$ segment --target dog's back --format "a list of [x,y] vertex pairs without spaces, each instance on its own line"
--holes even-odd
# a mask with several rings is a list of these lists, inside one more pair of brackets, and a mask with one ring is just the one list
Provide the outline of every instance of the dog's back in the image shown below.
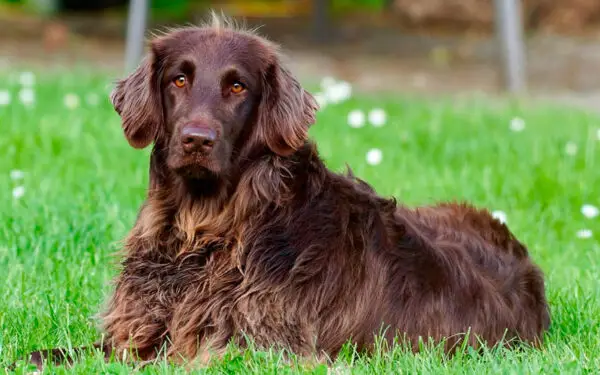
[[467,204],[444,203],[412,210],[398,208],[397,219],[407,228],[399,245],[401,267],[410,276],[404,275],[396,283],[403,286],[406,293],[407,279],[414,279],[409,283],[414,289],[405,294],[413,296],[408,301],[405,296],[398,309],[404,313],[398,316],[399,326],[411,327],[421,335],[429,333],[434,338],[450,337],[447,346],[457,345],[460,336],[452,336],[457,332],[470,332],[469,344],[476,346],[480,344],[477,340],[485,340],[489,345],[504,340],[517,339],[539,345],[543,334],[550,324],[549,308],[546,300],[543,273],[532,262],[525,246],[521,244],[504,224],[494,218],[486,210],[479,210]]

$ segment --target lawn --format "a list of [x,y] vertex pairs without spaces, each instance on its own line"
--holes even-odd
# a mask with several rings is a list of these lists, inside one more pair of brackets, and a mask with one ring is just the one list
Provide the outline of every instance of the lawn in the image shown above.
[[[332,366],[333,373],[454,373],[459,374],[588,373],[600,370],[600,217],[594,217],[594,207],[600,207],[600,116],[553,105],[471,98],[438,100],[389,95],[357,97],[323,108],[311,133],[331,169],[342,171],[346,163],[384,195],[394,195],[403,203],[415,205],[450,199],[467,200],[491,210],[504,212],[510,227],[529,248],[532,256],[545,272],[552,311],[552,326],[543,349],[519,352],[493,351],[480,355],[469,353],[445,360],[435,349],[413,355],[398,348],[370,357],[352,357],[350,350]],[[91,343],[99,337],[94,318],[111,288],[110,279],[117,272],[115,252],[132,224],[145,193],[149,150],[130,149],[121,132],[119,119],[107,99],[112,77],[83,71],[31,77],[16,71],[0,76],[0,300],[0,369],[28,352],[42,347],[73,346]],[[327,373],[329,369],[297,361],[285,362],[277,352],[233,351],[225,360],[212,364],[207,373]],[[92,355],[71,369],[52,369],[59,373],[131,373],[131,368],[115,363],[106,364]],[[348,126],[348,113],[357,109],[366,111],[378,107],[388,115],[384,126]],[[143,373],[185,373],[180,369],[161,363],[142,369]],[[368,164],[366,154],[375,155],[381,150],[380,164]],[[34,104],[24,105],[21,101],[33,98]],[[21,92],[23,83],[33,88]]]

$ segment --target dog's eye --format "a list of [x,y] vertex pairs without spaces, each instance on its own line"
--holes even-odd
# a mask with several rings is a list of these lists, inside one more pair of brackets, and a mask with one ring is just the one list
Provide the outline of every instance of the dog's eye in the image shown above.
[[183,75],[177,75],[173,81],[173,83],[179,88],[181,88],[185,86],[186,82],[186,77]]
[[231,89],[230,89],[233,94],[238,94],[244,91],[245,89],[245,85],[240,82],[237,81],[232,84]]

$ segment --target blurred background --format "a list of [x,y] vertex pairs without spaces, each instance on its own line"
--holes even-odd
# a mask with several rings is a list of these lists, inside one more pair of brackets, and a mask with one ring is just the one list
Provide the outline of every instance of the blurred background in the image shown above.
[[[199,22],[211,8],[245,20],[249,26],[262,25],[261,33],[283,44],[296,73],[305,80],[331,76],[351,82],[358,90],[436,93],[516,91],[568,101],[594,107],[600,97],[600,33],[600,0],[219,0],[135,0],[149,7],[147,17],[138,15],[146,32],[167,25],[178,25]],[[40,64],[44,69],[63,68],[78,64],[121,74],[127,66],[126,56],[128,12],[136,12],[136,6],[125,0],[0,0],[0,69]],[[506,56],[501,37],[503,26],[505,35],[513,38],[514,57]],[[519,14],[515,19],[512,9],[499,15],[502,3],[517,3]],[[507,71],[507,64],[515,66],[516,72]],[[134,44],[142,43],[134,36]]]

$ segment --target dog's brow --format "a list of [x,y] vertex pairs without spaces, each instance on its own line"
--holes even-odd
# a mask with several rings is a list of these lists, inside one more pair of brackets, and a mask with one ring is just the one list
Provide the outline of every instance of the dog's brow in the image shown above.
[[219,76],[223,79],[231,79],[233,78],[238,79],[242,79],[246,80],[249,79],[249,76],[245,69],[242,69],[240,66],[236,65],[229,65],[222,69]]
[[241,74],[239,73],[243,70],[237,65],[232,65],[234,64],[224,67],[221,71],[221,75],[236,74]]
[[183,58],[180,62],[176,64],[176,69],[184,73],[189,74],[193,73],[195,69],[195,65],[196,65],[192,60],[188,58]]

